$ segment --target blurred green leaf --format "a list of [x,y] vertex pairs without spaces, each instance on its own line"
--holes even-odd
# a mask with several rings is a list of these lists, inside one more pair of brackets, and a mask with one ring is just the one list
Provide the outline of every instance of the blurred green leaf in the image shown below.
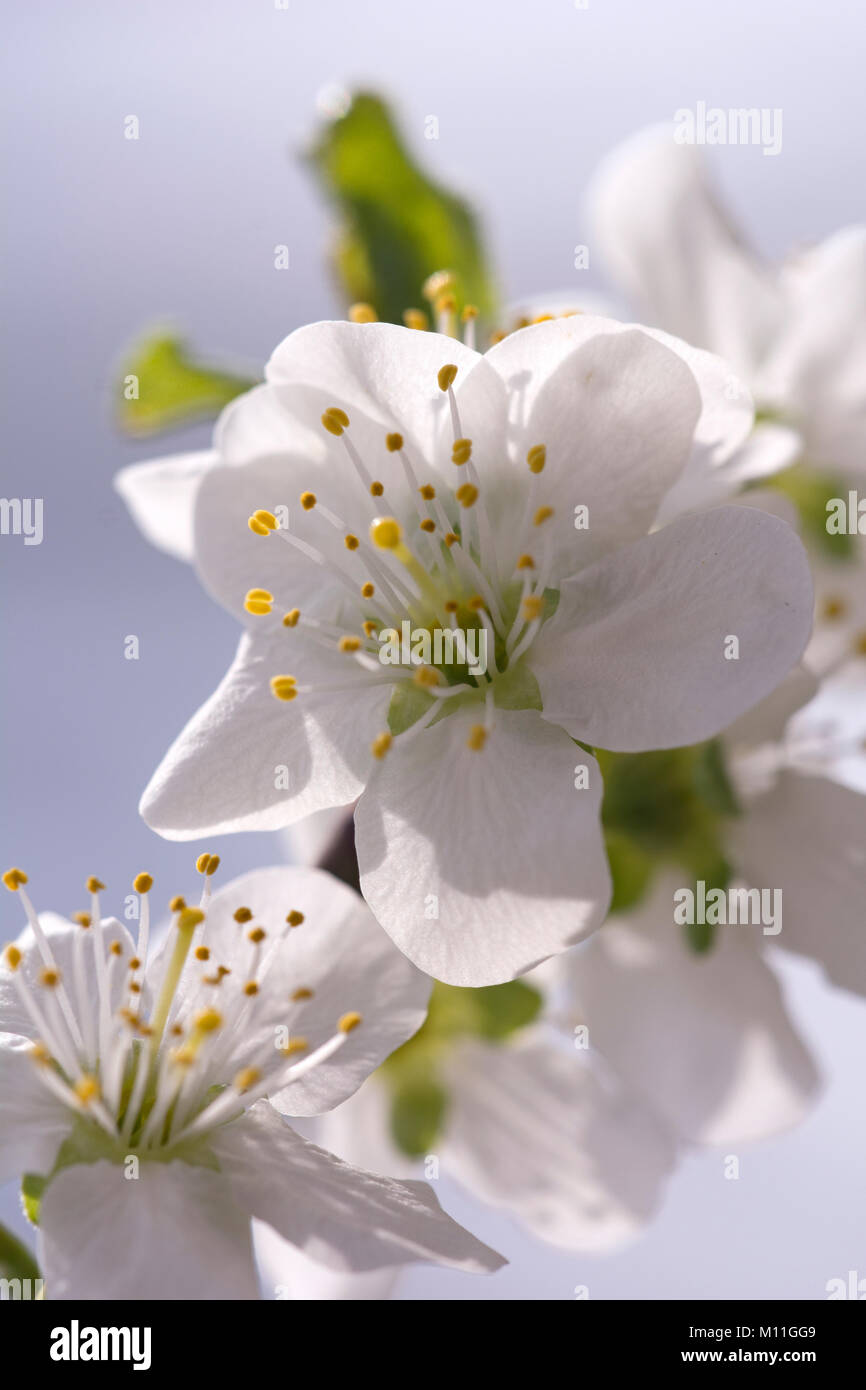
[[637,906],[644,897],[651,883],[656,862],[652,856],[624,834],[614,831],[608,831],[605,836],[605,843],[613,885],[613,892],[610,909],[612,913],[628,911]]
[[440,1133],[447,1106],[447,1093],[436,1081],[429,1077],[414,1079],[396,1089],[392,1095],[390,1119],[392,1137],[399,1150],[411,1157],[419,1157],[428,1153]]
[[144,337],[131,349],[122,366],[117,391],[117,420],[122,431],[137,436],[147,436],[216,417],[227,403],[255,385],[255,381],[215,369],[198,362],[190,355],[183,341],[173,335],[155,334]]
[[41,1276],[38,1265],[30,1250],[15,1235],[0,1223],[0,1277],[7,1279],[37,1279]]
[[474,215],[463,201],[429,179],[412,158],[385,102],[373,93],[357,93],[346,113],[324,126],[308,156],[327,195],[335,202],[342,217],[335,257],[337,272],[348,302],[368,301],[382,320],[401,323],[404,309],[423,306],[420,289],[429,275],[443,269],[455,274],[457,305],[474,304],[488,321],[495,310],[495,295]]
[[787,497],[797,507],[802,523],[804,539],[811,542],[828,559],[849,560],[855,557],[855,537],[845,534],[830,534],[827,529],[828,514],[826,504],[832,498],[848,498],[848,487],[842,480],[809,468],[808,465],[799,464],[762,481],[762,485],[773,487]]

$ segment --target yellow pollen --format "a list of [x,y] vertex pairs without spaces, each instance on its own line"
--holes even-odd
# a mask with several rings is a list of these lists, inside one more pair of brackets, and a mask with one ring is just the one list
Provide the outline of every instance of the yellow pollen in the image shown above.
[[363,630],[367,638],[373,637],[378,630],[378,626],[376,622],[372,620],[365,620],[363,624]]
[[413,679],[415,684],[421,687],[436,687],[440,685],[441,681],[441,677],[439,672],[436,668],[427,666],[421,666],[415,671]]
[[553,508],[549,506],[541,506],[536,512],[533,521],[534,526],[539,526],[542,524],[554,514]]
[[115,941],[111,943],[110,952],[113,955],[118,956],[122,956],[122,947],[119,941]]
[[219,965],[217,969],[220,977],[221,978],[230,974],[231,974],[231,970],[223,965]]
[[308,1046],[307,1038],[297,1037],[286,1043],[280,1050],[282,1056],[287,1057],[306,1050]]
[[234,1087],[238,1092],[243,1093],[252,1088],[261,1078],[261,1074],[259,1070],[253,1067],[248,1067],[240,1071],[234,1079]]
[[369,303],[359,302],[352,305],[348,311],[348,319],[352,322],[358,324],[370,323],[378,321],[378,316],[375,310]]
[[210,855],[208,864],[206,868],[205,872],[208,877],[212,877],[218,869],[221,861],[219,855]]
[[823,603],[822,608],[822,618],[831,622],[844,616],[847,610],[847,605],[844,599],[838,596],[833,595],[826,598]]
[[392,736],[389,731],[385,731],[376,736],[371,745],[371,750],[374,756],[378,759],[384,758],[392,744]]
[[455,440],[452,450],[452,460],[455,465],[463,465],[470,459],[472,450],[472,443],[471,439],[465,438]]
[[370,485],[370,494],[374,497],[381,497],[384,492],[384,485],[379,481],[373,481]]
[[366,582],[361,589],[361,593],[364,598],[372,598],[375,592],[375,585],[371,582]]
[[457,613],[459,606],[456,600],[446,600],[443,605],[445,611],[449,613]]
[[455,492],[456,500],[465,508],[469,508],[476,502],[478,495],[478,490],[472,483],[466,483],[461,485]]
[[28,877],[24,872],[17,868],[12,868],[2,875],[4,885],[11,891],[17,891],[19,887],[28,882]]
[[136,994],[141,993],[141,987],[138,983],[132,982],[129,987],[131,993]]
[[272,611],[273,596],[264,591],[265,590],[251,590],[245,595],[244,606],[245,610],[255,616],[265,616]]
[[99,1084],[96,1078],[91,1075],[84,1074],[76,1083],[74,1087],[74,1092],[78,1100],[85,1106],[91,1101],[99,1098],[100,1092]]
[[321,415],[321,423],[328,432],[336,437],[342,436],[345,427],[335,415],[327,411]]
[[133,972],[137,971],[141,966],[142,963],[140,958],[136,957],[132,957],[129,962],[129,970]]
[[358,637],[350,635],[346,635],[340,638],[338,645],[340,651],[348,653],[352,653],[358,651],[361,646],[361,641]]
[[474,595],[467,600],[466,606],[470,611],[477,612],[484,610],[486,606],[484,599],[479,595]]
[[459,541],[459,537],[454,533],[449,531],[444,538],[444,543],[450,548]]
[[97,893],[105,889],[105,885],[102,881],[95,877],[92,876],[88,878],[86,885],[87,891],[91,893]]
[[378,548],[386,550],[396,550],[402,540],[402,530],[396,519],[389,517],[375,519],[372,523],[370,529],[370,538]]
[[407,328],[419,331],[423,331],[427,329],[429,321],[427,314],[422,310],[415,308],[410,308],[403,311],[403,322]]
[[253,515],[254,519],[262,525],[266,527],[268,531],[275,531],[278,527],[277,519],[273,513],[265,509],[258,509]]
[[362,1017],[360,1013],[352,1011],[345,1014],[338,1020],[338,1031],[348,1034],[360,1025],[362,1021]]
[[452,385],[457,375],[458,369],[455,364],[447,364],[439,370],[437,377],[437,381],[441,391],[447,392]]
[[200,945],[196,950],[194,954],[196,959],[205,963],[210,957],[210,952],[208,948]]
[[43,1044],[36,1042],[29,1050],[29,1055],[34,1062],[39,1065],[47,1065],[51,1063],[52,1059],[50,1054]]
[[504,340],[507,335],[506,333],[500,330],[495,330],[489,334],[489,340],[490,346],[494,346]]
[[454,289],[455,285],[454,273],[449,270],[443,269],[432,273],[426,280],[422,286],[422,295],[429,301],[435,300],[446,292]]
[[294,700],[297,695],[296,682],[293,676],[275,676],[270,679],[270,685],[271,691],[275,698],[287,702]]
[[262,927],[257,927],[250,930],[248,934],[248,939],[255,944],[259,944],[266,936],[266,932]]
[[287,915],[286,920],[290,927],[296,927],[300,925],[304,922],[305,918],[302,912],[293,909]]
[[261,588],[255,588],[248,591],[246,598],[251,599],[257,599],[264,602],[273,603],[275,597],[268,590]]
[[446,293],[437,297],[434,302],[434,308],[438,314],[446,313],[453,314],[456,310],[457,305],[455,296],[450,293]]
[[300,501],[303,509],[307,511],[311,510],[317,505],[317,499],[315,494],[309,491],[305,491],[300,496]]
[[185,931],[192,930],[204,920],[205,915],[202,910],[195,908],[184,907],[181,911],[178,918],[177,927],[181,930]]
[[73,919],[77,924],[83,928],[90,928],[92,921],[91,914],[84,912],[76,912],[73,917]]
[[419,524],[420,529],[429,534],[435,532],[436,526],[434,521],[429,518],[424,518]]
[[537,324],[553,320],[554,316],[548,312],[543,314],[539,315],[532,319],[532,324]]
[[535,620],[540,617],[544,602],[543,597],[539,596],[527,596],[522,603],[522,615],[525,621],[530,622]]
[[18,969],[22,959],[22,954],[19,948],[11,944],[6,947],[4,954],[4,960],[8,968],[13,972]]
[[257,520],[254,516],[250,516],[248,520],[248,528],[255,534],[261,536],[266,536],[270,534],[270,529]]
[[182,910],[186,907],[186,903],[183,897],[178,895],[171,899],[169,906],[169,910],[173,912],[178,912]]
[[244,985],[243,991],[245,995],[251,997],[257,995],[259,991],[259,987],[256,981],[251,981]]
[[200,1034],[208,1034],[216,1031],[221,1027],[223,1020],[222,1015],[216,1009],[206,1009],[198,1014],[194,1021],[195,1030]]
[[240,924],[244,924],[252,919],[253,913],[248,907],[239,907],[233,915],[236,922]]
[[295,990],[290,997],[292,1002],[297,1002],[314,997],[314,991],[306,987],[302,987]]
[[478,724],[471,727],[467,741],[467,747],[474,751],[480,751],[484,747],[487,736],[487,731],[484,726]]
[[210,857],[209,853],[203,853],[196,859],[196,869],[198,873],[203,875],[205,874],[209,863]]
[[523,554],[519,559],[516,566],[517,570],[534,569],[535,567],[534,561],[531,555],[527,554]]
[[282,622],[285,627],[294,628],[298,624],[301,614],[299,608],[293,608],[284,615]]
[[40,983],[47,988],[55,988],[60,982],[60,975],[57,970],[50,968],[46,968],[41,972],[40,979]]
[[862,656],[866,656],[866,631],[860,633],[855,637],[854,644],[854,651],[856,655]]
[[403,436],[398,432],[391,432],[386,435],[386,447],[389,452],[396,452],[403,448]]
[[526,460],[530,470],[534,474],[539,474],[543,471],[546,460],[546,447],[543,445],[536,445],[529,449]]
[[465,322],[476,319],[479,313],[477,306],[470,304],[466,304],[462,311],[461,317],[463,322]]
[[429,501],[435,499],[436,495],[435,487],[430,484],[425,484],[419,488],[419,492],[422,498]]
[[151,875],[147,873],[139,873],[133,881],[133,887],[136,892],[140,894],[145,894],[149,892],[153,885],[153,879]]
[[327,409],[326,413],[346,429],[350,425],[349,417],[345,411],[341,408],[336,406],[332,406]]
[[359,546],[360,543],[358,537],[353,534],[347,534],[344,539],[344,543],[347,549],[352,550],[356,550]]

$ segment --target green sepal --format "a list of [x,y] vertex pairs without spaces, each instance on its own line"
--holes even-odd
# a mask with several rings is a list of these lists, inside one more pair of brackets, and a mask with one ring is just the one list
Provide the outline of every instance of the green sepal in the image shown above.
[[[181,339],[173,335],[156,333],[143,337],[131,348],[122,365],[116,392],[116,415],[119,427],[126,433],[137,436],[149,436],[213,418],[233,399],[256,384],[255,380],[210,367],[194,359]],[[138,393],[129,398],[130,390]]]
[[39,1267],[32,1253],[17,1236],[0,1223],[0,1277],[7,1279],[35,1280],[41,1277]]

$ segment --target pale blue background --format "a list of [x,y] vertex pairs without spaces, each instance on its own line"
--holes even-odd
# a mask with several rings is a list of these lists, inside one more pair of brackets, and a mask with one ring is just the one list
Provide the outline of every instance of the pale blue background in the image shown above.
[[[235,644],[235,625],[206,599],[191,572],[147,548],[109,487],[117,466],[152,450],[120,441],[110,423],[106,388],[120,349],[142,326],[168,315],[201,349],[256,369],[290,328],[335,309],[321,254],[329,219],[308,176],[291,157],[312,129],[315,94],[333,79],[370,83],[391,93],[422,156],[483,208],[505,294],[601,286],[596,273],[573,270],[573,247],[587,238],[580,216],[580,191],[600,154],[638,126],[697,103],[784,108],[784,145],[777,159],[751,149],[718,151],[720,181],[753,238],[771,255],[862,217],[863,17],[857,2],[594,0],[586,11],[565,0],[438,0],[437,4],[373,0],[293,0],[281,11],[270,0],[28,1],[17,6],[2,80],[4,180],[14,220],[4,250],[3,495],[45,498],[45,541],[40,548],[0,538],[0,560],[7,574],[3,640],[3,861],[27,867],[40,905],[69,911],[82,906],[82,879],[97,871],[119,895],[139,868],[157,874],[162,896],[187,888],[194,848],[161,843],[136,818],[137,796],[172,736],[222,674]],[[793,1005],[832,1079],[826,1097],[807,1126],[744,1155],[740,1182],[723,1181],[721,1154],[691,1160],[676,1181],[664,1213],[640,1242],[614,1259],[553,1254],[441,1183],[442,1199],[514,1262],[492,1281],[419,1269],[403,1286],[409,1297],[570,1299],[574,1285],[588,1283],[593,1297],[822,1297],[827,1279],[866,1267],[862,1077],[865,1007],[802,969],[790,972]],[[246,836],[219,843],[229,874],[279,856],[274,837]],[[3,894],[0,937],[18,932],[14,900]],[[291,271],[272,269],[276,243],[290,245]],[[434,113],[440,121],[439,143],[423,140],[424,118]],[[140,637],[141,661],[123,660],[123,638]],[[193,431],[161,449],[202,444],[207,431]],[[140,141],[122,138],[127,114],[140,118]]]

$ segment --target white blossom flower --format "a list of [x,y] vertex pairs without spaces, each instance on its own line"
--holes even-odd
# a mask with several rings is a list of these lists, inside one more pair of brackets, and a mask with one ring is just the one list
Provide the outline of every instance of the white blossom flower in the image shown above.
[[866,463],[866,226],[845,228],[816,247],[796,253],[780,267],[766,266],[739,238],[706,181],[701,155],[694,147],[677,143],[671,126],[655,126],[642,131],[615,149],[600,166],[588,194],[594,241],[621,290],[645,320],[725,357],[742,376],[754,395],[761,416],[802,436],[804,458],[812,467],[863,477]]
[[0,1182],[24,1173],[31,1193],[38,1177],[40,1250],[49,1298],[256,1298],[258,1289],[251,1247],[251,1218],[264,1222],[315,1260],[335,1268],[358,1272],[426,1258],[471,1271],[495,1270],[503,1261],[444,1214],[427,1184],[400,1182],[353,1168],[308,1142],[286,1125],[282,1115],[314,1115],[343,1101],[423,1020],[430,984],[393,948],[355,893],[317,870],[280,868],[252,871],[210,896],[214,855],[198,860],[206,881],[201,908],[174,899],[172,928],[161,950],[149,952],[149,874],[134,880],[142,908],[136,942],[119,920],[101,917],[99,880],[89,880],[90,910],[71,921],[33,910],[21,871],[9,870],[3,880],[22,900],[29,926],[5,951],[0,968],[0,1099],[5,1117],[0,1147]]
[[[610,889],[598,818],[602,782],[593,755],[574,743],[624,750],[667,747],[710,738],[774,687],[797,660],[808,636],[812,594],[804,551],[789,526],[744,507],[724,507],[650,531],[699,439],[743,438],[744,403],[724,393],[729,370],[705,353],[681,353],[639,328],[577,315],[513,333],[484,356],[448,338],[382,324],[319,323],[290,335],[270,360],[266,384],[231,404],[216,429],[217,464],[206,467],[194,493],[194,559],[206,587],[249,626],[229,675],[170,750],[143,797],[142,815],[167,837],[286,825],[315,811],[354,801],[362,891],[381,923],[415,964],[451,984],[480,985],[506,981],[590,933],[604,917]],[[449,631],[487,638],[487,672],[473,675],[463,658],[400,667],[382,664],[378,636],[405,623],[423,637]],[[159,531],[155,500],[175,487],[171,465],[163,462],[127,473],[120,486],[151,534]],[[739,642],[740,659],[730,659],[729,638]]]

